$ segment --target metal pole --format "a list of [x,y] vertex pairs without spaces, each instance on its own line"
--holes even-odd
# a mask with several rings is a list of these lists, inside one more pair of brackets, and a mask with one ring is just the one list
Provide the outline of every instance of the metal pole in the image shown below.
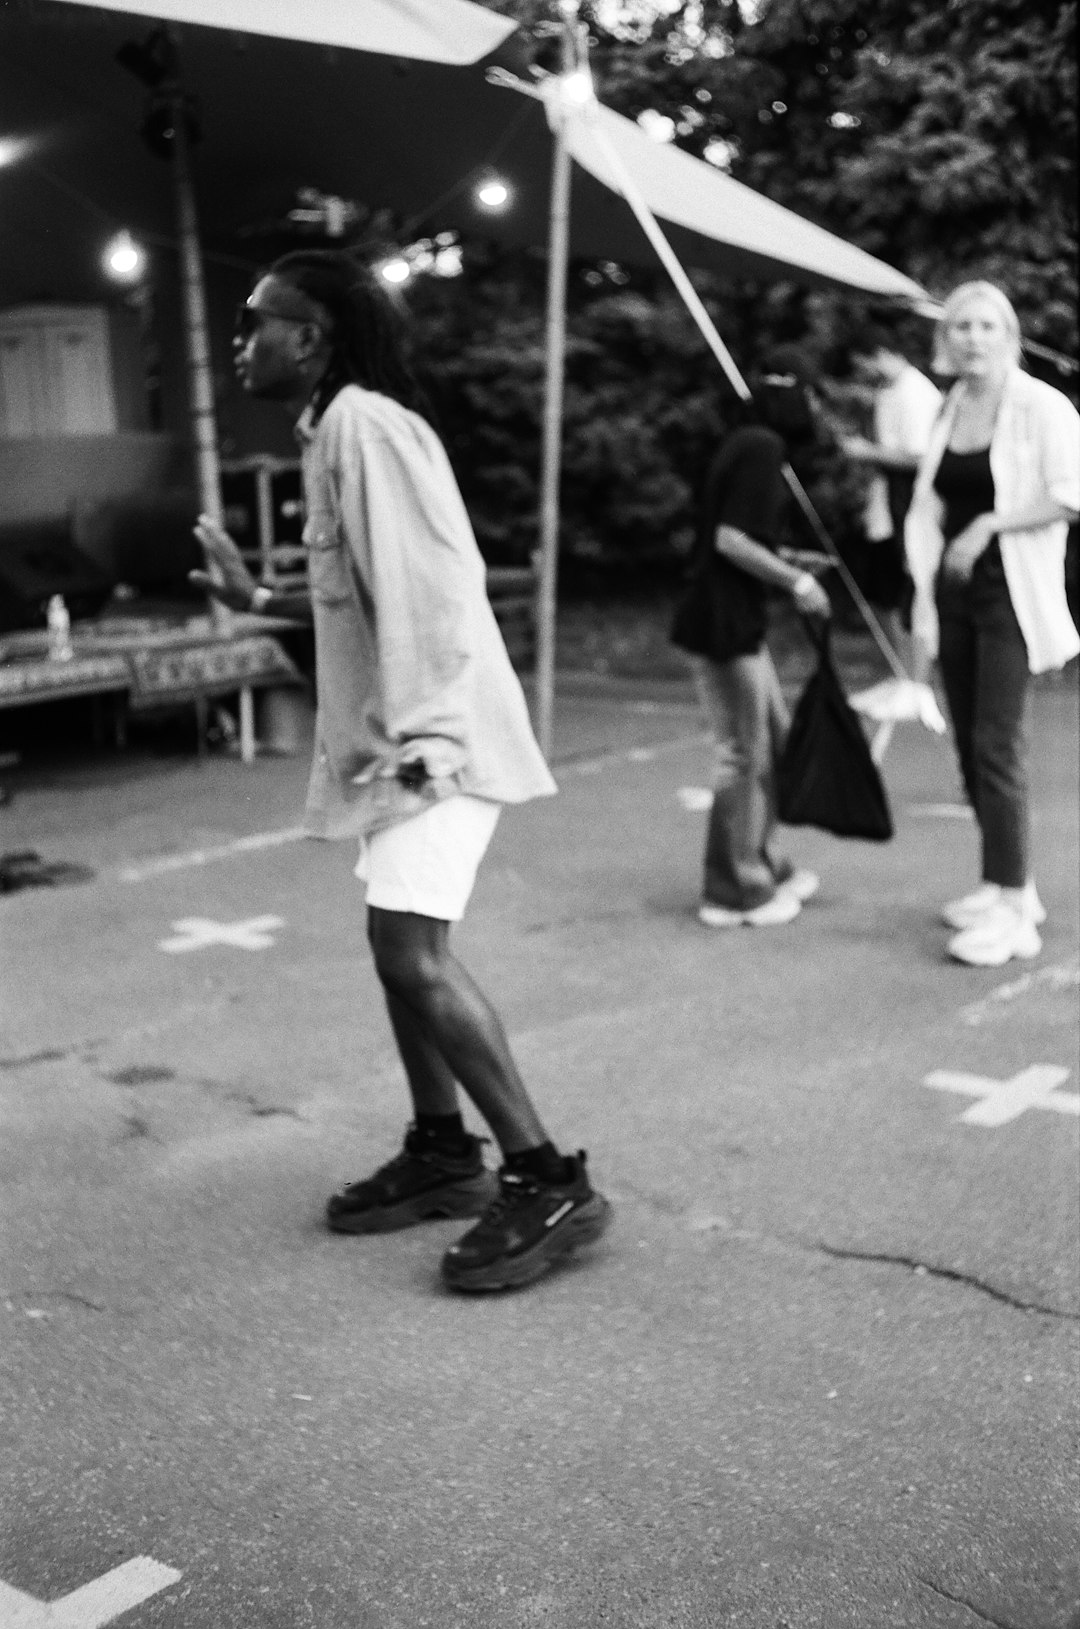
[[177,85],[171,97],[172,125],[172,162],[179,247],[185,342],[188,366],[188,393],[201,509],[220,524],[223,517],[216,418],[206,302],[184,100]]
[[[571,164],[567,134],[567,110],[560,100],[552,108],[554,141],[550,202],[545,340],[545,368],[540,507],[540,542],[536,608],[537,640],[535,703],[537,738],[545,756],[551,756],[553,737],[560,489]],[[572,68],[573,25],[568,19],[562,35],[562,63],[564,75]]]
[[[194,188],[192,178],[185,102],[178,76],[171,86],[172,159],[186,353],[188,365],[188,387],[200,509],[220,525],[224,522],[220,461],[204,277]],[[253,695],[249,686],[239,687],[240,753],[243,763],[253,762],[256,754]],[[230,611],[211,596],[209,610],[211,625],[222,638],[232,633],[233,623]]]

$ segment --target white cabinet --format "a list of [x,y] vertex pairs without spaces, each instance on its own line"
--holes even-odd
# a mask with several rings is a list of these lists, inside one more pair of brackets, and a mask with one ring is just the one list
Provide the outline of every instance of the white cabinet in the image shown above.
[[108,316],[105,308],[37,306],[0,311],[0,439],[56,436],[109,435],[117,431]]

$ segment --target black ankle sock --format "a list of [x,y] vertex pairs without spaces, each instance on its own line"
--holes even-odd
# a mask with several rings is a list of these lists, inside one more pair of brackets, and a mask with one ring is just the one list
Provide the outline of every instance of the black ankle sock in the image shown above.
[[415,1118],[416,1131],[424,1141],[447,1149],[460,1149],[466,1147],[469,1141],[461,1113],[456,1112],[451,1114],[435,1115],[416,1113]]
[[568,1162],[559,1153],[554,1144],[549,1140],[533,1148],[505,1155],[505,1163],[509,1171],[524,1175],[529,1175],[547,1184],[558,1184],[570,1180]]

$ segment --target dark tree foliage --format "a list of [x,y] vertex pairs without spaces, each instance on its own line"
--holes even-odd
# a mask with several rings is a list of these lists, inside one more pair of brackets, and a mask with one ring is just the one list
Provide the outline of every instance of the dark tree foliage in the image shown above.
[[[1014,297],[1026,334],[1071,355],[1076,349],[1076,134],[1075,5],[1038,0],[765,0],[749,24],[734,0],[687,1],[661,16],[644,0],[625,0],[620,15],[598,0],[585,0],[600,98],[629,117],[651,110],[672,118],[677,144],[700,156],[722,144],[732,175],[900,268],[938,295],[966,276],[989,276]],[[562,514],[565,559],[612,564],[623,577],[679,558],[692,536],[695,495],[704,463],[735,407],[730,390],[662,274],[603,265],[571,267]],[[539,255],[503,255],[472,247],[460,283],[418,290],[414,299],[451,448],[486,553],[493,560],[526,560],[535,543],[543,357],[543,262]],[[807,293],[790,284],[738,285],[695,273],[700,291],[744,370],[777,339],[800,339],[827,362],[862,305],[856,295]],[[554,66],[554,42],[541,26],[557,13],[552,0],[487,0],[528,27],[518,46],[523,65]],[[842,547],[854,521],[858,491],[835,457],[821,471],[812,493]],[[918,318],[911,336],[913,359],[927,360],[930,325]],[[1045,375],[1068,389],[1068,376]]]
[[[620,268],[572,267],[565,379],[562,494],[563,548],[568,564],[649,573],[678,561],[691,545],[696,488],[705,462],[722,432],[726,389],[703,357],[700,339],[674,296],[665,290],[638,291]],[[425,285],[412,297],[440,422],[485,554],[491,563],[524,564],[537,544],[537,514],[544,365],[543,261],[535,255],[506,255],[474,247],[461,282]]]
[[729,111],[738,177],[898,266],[938,295],[968,276],[988,276],[1011,293],[1028,337],[1075,355],[1077,270],[1075,5],[1042,0],[862,0],[768,0],[758,24],[743,31],[731,56],[717,62],[716,96]]

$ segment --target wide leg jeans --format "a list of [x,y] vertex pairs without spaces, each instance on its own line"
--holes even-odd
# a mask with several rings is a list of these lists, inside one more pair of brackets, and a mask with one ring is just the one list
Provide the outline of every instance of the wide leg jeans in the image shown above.
[[690,657],[698,695],[715,737],[714,791],[704,858],[703,901],[741,911],[752,909],[772,898],[788,867],[774,863],[767,849],[776,825],[775,766],[790,723],[772,658],[764,645],[759,651],[717,663],[702,657]]

